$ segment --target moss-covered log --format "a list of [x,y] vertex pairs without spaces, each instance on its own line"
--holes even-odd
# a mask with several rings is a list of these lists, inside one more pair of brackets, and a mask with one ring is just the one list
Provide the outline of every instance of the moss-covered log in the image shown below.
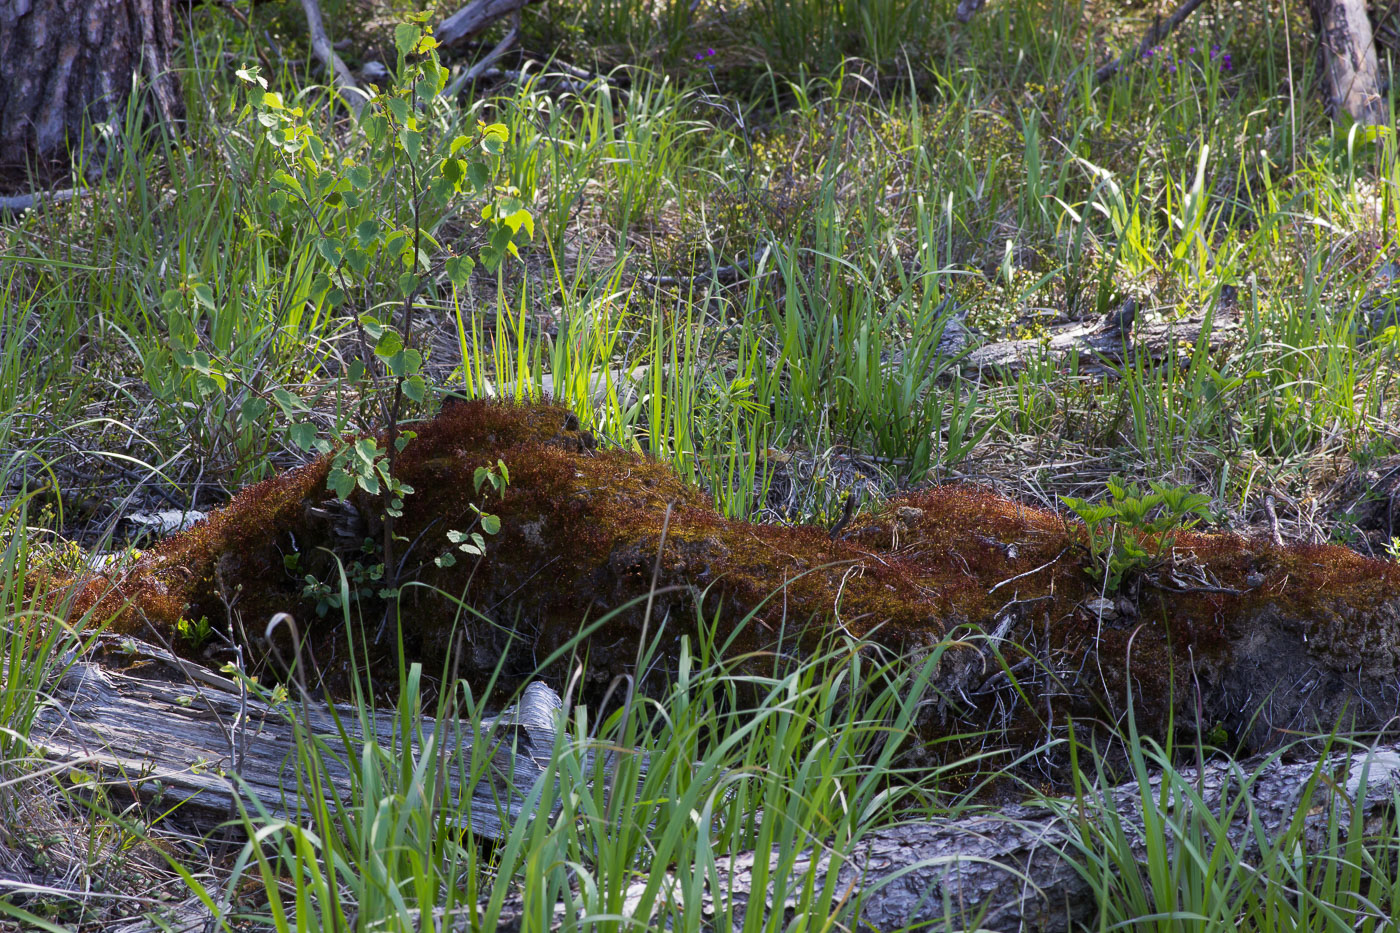
[[[480,684],[497,668],[516,684],[585,624],[649,593],[665,526],[650,632],[661,632],[660,676],[677,653],[681,635],[696,633],[697,607],[718,623],[729,652],[806,651],[832,632],[867,638],[916,660],[942,644],[937,703],[928,704],[927,736],[993,729],[1014,745],[1040,741],[1072,715],[1080,720],[1119,721],[1131,696],[1141,725],[1162,735],[1169,724],[1205,727],[1250,749],[1270,748],[1300,730],[1335,727],[1379,729],[1396,713],[1400,680],[1400,567],[1333,546],[1281,547],[1231,536],[1183,532],[1131,589],[1132,598],[1103,599],[1088,566],[1082,527],[1053,512],[1032,508],[976,488],[947,486],[912,493],[852,522],[835,541],[824,528],[757,525],[725,520],[665,466],[631,454],[598,448],[573,417],[559,407],[457,404],[422,426],[398,459],[402,476],[414,489],[396,529],[407,547],[399,609],[407,650],[433,667],[455,657],[458,673]],[[336,562],[373,562],[360,548],[379,533],[377,500],[357,491],[346,508],[327,489],[327,458],[247,489],[201,525],[161,542],[124,575],[88,587],[85,598],[133,629],[149,621],[171,633],[181,617],[243,627],[255,648],[268,619],[284,611],[296,617],[315,657],[332,681],[346,673],[347,643],[337,612],[320,621],[304,593],[306,574],[333,581]],[[646,605],[644,599],[609,619],[588,638],[588,670],[594,689],[633,666]],[[482,561],[438,567],[450,530],[468,530],[475,505],[502,518]],[[503,498],[473,488],[473,470],[501,459],[511,478]],[[390,638],[373,648],[383,604],[365,603],[363,639],[387,661]],[[542,672],[562,686],[568,664]],[[481,614],[462,612],[459,598]],[[454,631],[466,649],[453,651]]]

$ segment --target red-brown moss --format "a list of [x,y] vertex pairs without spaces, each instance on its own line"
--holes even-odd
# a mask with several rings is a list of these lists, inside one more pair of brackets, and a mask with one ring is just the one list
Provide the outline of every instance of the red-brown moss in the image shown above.
[[[431,665],[447,664],[454,634],[463,638],[459,672],[481,682],[500,664],[508,682],[532,674],[536,664],[573,637],[580,626],[648,593],[664,524],[666,529],[653,619],[666,619],[665,650],[695,628],[696,599],[731,632],[731,651],[801,650],[835,629],[909,653],[1010,620],[1002,653],[1009,665],[1028,657],[1036,704],[1015,703],[1008,687],[989,687],[992,651],[974,642],[952,649],[941,684],[949,708],[980,724],[992,707],[1018,710],[1001,727],[1028,740],[1065,716],[1116,718],[1131,688],[1144,728],[1162,730],[1170,715],[1217,719],[1262,745],[1285,720],[1325,717],[1360,690],[1380,715],[1395,704],[1380,684],[1400,668],[1400,570],[1336,547],[1281,548],[1228,536],[1182,532],[1154,577],[1138,579],[1131,612],[1106,619],[1085,606],[1098,595],[1096,580],[1086,573],[1081,530],[1058,514],[1020,504],[975,487],[947,486],[911,493],[854,522],[840,541],[818,528],[727,522],[665,466],[624,452],[597,450],[563,408],[471,403],[452,406],[419,428],[397,462],[401,478],[415,488],[395,529],[406,543],[405,576],[422,584],[405,588],[399,607],[408,650]],[[180,617],[241,621],[252,645],[272,614],[289,611],[309,633],[311,648],[332,678],[343,676],[346,653],[339,621],[319,621],[303,594],[305,567],[329,576],[335,563],[317,549],[329,546],[348,564],[358,544],[333,534],[327,459],[252,487],[201,525],[161,543],[124,576],[88,588],[87,598],[134,630],[148,620],[170,631]],[[1284,662],[1310,667],[1340,683],[1363,666],[1360,687],[1315,702],[1293,695],[1259,731],[1247,721]],[[639,605],[614,617],[588,641],[590,671],[603,681],[631,668],[644,615]],[[448,548],[446,533],[471,527],[473,504],[503,519],[483,561],[439,568],[432,559]],[[473,470],[505,461],[512,480],[502,499],[472,487]],[[350,498],[371,537],[378,535],[377,502],[359,491]],[[965,728],[956,715],[924,724],[933,732]],[[364,630],[378,629],[380,607],[370,604]],[[486,617],[464,614],[458,596]],[[300,555],[296,573],[285,566],[291,554]]]

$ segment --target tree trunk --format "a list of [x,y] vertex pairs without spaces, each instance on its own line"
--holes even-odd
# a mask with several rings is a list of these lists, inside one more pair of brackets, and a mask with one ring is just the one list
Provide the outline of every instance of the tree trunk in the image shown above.
[[168,122],[180,114],[178,85],[170,64],[175,29],[170,0],[0,0],[0,185],[15,187],[31,172],[43,180],[65,175],[72,162],[83,154],[88,165],[96,165],[107,142],[93,127],[109,121],[121,124],[135,75],[150,89],[155,117]]
[[1371,25],[1368,16],[1365,0],[1308,0],[1319,38],[1321,62],[1329,105],[1335,114],[1344,111],[1357,123],[1366,126],[1386,124],[1388,120],[1386,102],[1379,89],[1379,74]]

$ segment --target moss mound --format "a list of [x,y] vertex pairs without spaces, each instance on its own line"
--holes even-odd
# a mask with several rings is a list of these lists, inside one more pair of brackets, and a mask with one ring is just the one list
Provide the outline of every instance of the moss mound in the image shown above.
[[[1279,547],[1231,536],[1181,532],[1154,572],[1137,577],[1131,599],[1101,600],[1078,524],[977,488],[948,486],[912,493],[854,521],[836,541],[822,528],[756,525],[725,520],[663,465],[624,452],[599,450],[573,417],[557,406],[463,403],[422,425],[399,457],[398,472],[414,489],[397,524],[404,587],[396,604],[408,653],[434,671],[450,665],[480,686],[499,665],[507,687],[525,677],[584,624],[649,593],[665,526],[650,630],[662,632],[661,676],[675,657],[682,635],[696,635],[697,609],[720,622],[719,643],[734,653],[801,653],[838,630],[915,659],[946,645],[925,737],[991,728],[1015,745],[1039,741],[1070,717],[1116,721],[1132,694],[1140,725],[1164,735],[1170,722],[1221,729],[1248,749],[1268,748],[1309,727],[1380,729],[1396,711],[1400,670],[1400,568],[1338,547]],[[268,653],[265,626],[278,612],[292,615],[329,686],[343,685],[350,656],[339,611],[320,619],[304,578],[336,582],[337,565],[372,564],[364,542],[382,533],[379,501],[358,490],[343,504],[327,490],[328,458],[244,490],[206,522],[162,542],[123,575],[90,583],[81,600],[135,632],[149,623],[173,636],[179,620],[206,617],[261,654]],[[588,667],[595,689],[633,666],[644,621],[644,601],[610,617],[588,640]],[[487,539],[485,557],[441,568],[434,559],[450,548],[446,533],[471,527],[475,505],[501,517],[501,532]],[[370,582],[356,621],[372,665],[397,665],[391,638],[380,637],[385,608]],[[473,488],[473,471],[501,459],[512,479],[503,497]],[[565,680],[567,658],[543,673]]]

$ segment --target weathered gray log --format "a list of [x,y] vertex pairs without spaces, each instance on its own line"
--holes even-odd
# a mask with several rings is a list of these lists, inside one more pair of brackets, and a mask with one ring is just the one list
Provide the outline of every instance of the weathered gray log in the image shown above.
[[1388,122],[1388,110],[1385,98],[1380,92],[1378,63],[1365,0],[1308,0],[1318,36],[1322,68],[1328,101],[1335,114],[1344,112],[1362,126],[1384,125]]
[[[809,871],[818,890],[835,871],[834,889],[858,905],[858,921],[850,927],[863,930],[958,929],[974,919],[981,930],[1059,933],[1094,921],[1097,907],[1094,891],[1075,866],[1076,843],[1081,837],[1076,800],[1060,797],[1041,807],[1015,806],[956,820],[902,824],[872,831],[843,853],[808,851],[796,860],[783,890],[801,890]],[[1301,794],[1318,771],[1322,772],[1305,819],[1306,852],[1315,853],[1325,846],[1329,816],[1339,822],[1344,841],[1353,805],[1361,807],[1363,834],[1372,836],[1393,814],[1393,795],[1400,784],[1400,748],[1382,745],[1366,753],[1292,763],[1212,761],[1202,769],[1185,769],[1182,778],[1200,793],[1206,807],[1217,817],[1246,793],[1252,804],[1235,807],[1228,838],[1234,851],[1245,860],[1258,857],[1260,832],[1267,841],[1277,839],[1295,817]],[[1136,859],[1145,860],[1143,798],[1148,795],[1167,824],[1183,825],[1186,802],[1176,797],[1161,811],[1161,776],[1155,776],[1148,793],[1136,782],[1117,786],[1087,803],[1091,817],[1096,807],[1111,804],[1120,815]],[[709,919],[719,906],[728,908],[738,930],[753,893],[753,870],[761,856],[751,852],[717,861],[718,888],[707,884],[702,911]],[[649,879],[641,878],[628,886],[623,913],[644,929],[652,918],[636,915]],[[523,916],[523,903],[508,900],[497,929],[517,929]],[[681,904],[680,880],[670,872],[656,902]],[[765,913],[781,910],[768,886]],[[780,869],[778,851],[769,855],[770,878]],[[556,904],[555,921],[564,920],[564,906]],[[727,929],[707,920],[705,929]]]
[[[138,796],[149,797],[163,788],[164,797],[219,818],[226,815],[239,788],[230,778],[236,768],[251,796],[274,815],[296,812],[286,789],[296,787],[291,718],[306,716],[339,758],[358,760],[358,748],[346,748],[327,709],[274,708],[241,695],[204,671],[200,688],[77,663],[54,685],[52,702],[42,711],[30,738],[50,758],[128,785]],[[1075,866],[1079,808],[1074,798],[1057,798],[1035,806],[1016,805],[947,821],[910,823],[871,830],[844,852],[808,851],[796,860],[788,879],[795,883],[811,871],[819,887],[834,871],[836,890],[851,893],[862,928],[889,929],[938,925],[951,918],[981,916],[981,928],[994,930],[1061,931],[1094,918],[1094,893]],[[1321,772],[1305,821],[1308,850],[1325,842],[1329,814],[1361,806],[1363,833],[1372,834],[1389,816],[1400,777],[1400,746],[1382,745],[1364,753],[1285,763],[1276,758],[1251,762],[1215,761],[1182,774],[1216,816],[1246,793],[1251,805],[1235,808],[1228,838],[1242,858],[1257,856],[1259,836],[1273,840],[1294,817],[1302,790]],[[474,788],[467,816],[478,835],[499,838],[522,813],[524,794],[548,769],[560,700],[537,682],[528,687],[518,705],[483,723],[481,734],[458,722],[445,724],[447,740],[471,748],[490,735],[493,762],[508,763],[510,778]],[[753,895],[753,872],[760,855],[750,852],[718,861],[718,888],[706,887],[704,910],[711,918],[717,905],[740,919]],[[1135,781],[1088,798],[1090,812],[1111,804],[1135,841],[1143,838],[1143,799],[1161,800],[1161,776],[1152,777],[1147,795]],[[383,743],[401,747],[394,713],[377,714],[373,727]],[[645,878],[629,886],[624,912],[643,924],[652,918],[636,916],[646,883]],[[501,929],[521,922],[523,903],[507,899]],[[342,764],[331,764],[334,793],[349,795],[348,777]],[[680,898],[679,879],[672,873],[664,880],[659,904]],[[1165,816],[1180,824],[1184,803],[1175,799]],[[146,645],[144,652],[176,665],[189,665]],[[454,772],[448,784],[454,799],[461,786]],[[340,709],[343,724],[354,726],[353,712]],[[423,720],[424,736],[439,727],[432,719]],[[779,868],[779,852],[769,854],[770,869]],[[565,908],[556,904],[556,920],[562,920]],[[765,891],[771,909],[774,888]]]
[[475,0],[442,21],[434,31],[434,36],[441,46],[449,46],[459,43],[479,33],[497,20],[522,9],[531,0]]
[[[254,800],[274,816],[297,813],[295,720],[324,740],[331,753],[323,755],[331,792],[347,800],[351,793],[350,775],[343,762],[360,760],[361,731],[355,709],[338,705],[335,711],[351,742],[348,749],[329,707],[316,703],[288,703],[276,708],[239,692],[236,684],[144,644],[138,654],[155,657],[197,676],[201,683],[178,683],[110,670],[88,661],[76,661],[51,687],[51,699],[39,713],[30,740],[48,761],[99,774],[107,783],[128,786],[133,796],[148,800],[160,793],[167,803],[186,802],[185,809],[221,820],[236,812],[235,795],[255,814]],[[422,736],[438,732],[448,751],[450,801],[455,806],[463,786],[461,766],[486,775],[470,787],[471,800],[462,806],[473,830],[480,836],[500,839],[520,814],[529,790],[544,773],[554,743],[559,697],[538,681],[527,686],[518,704],[483,722],[479,732],[457,717],[440,724],[428,716],[422,719]],[[396,712],[376,712],[371,727],[374,740],[397,756],[406,750]],[[409,737],[407,754],[419,754],[417,737]],[[491,755],[491,762],[473,758],[473,748]]]
[[[1079,370],[1087,373],[1104,372],[1140,354],[1146,359],[1161,360],[1185,343],[1193,345],[1199,340],[1204,322],[1204,316],[1193,317],[1169,322],[1138,323],[1129,337],[1120,330],[1095,324],[1077,324],[1054,333],[1049,340],[1025,339],[1001,341],[979,347],[969,352],[960,362],[964,373],[976,374],[998,369],[1014,375],[1031,363],[1042,359],[1064,364],[1077,355],[1080,361]],[[1223,341],[1237,325],[1216,315],[1207,339],[1212,347]]]

